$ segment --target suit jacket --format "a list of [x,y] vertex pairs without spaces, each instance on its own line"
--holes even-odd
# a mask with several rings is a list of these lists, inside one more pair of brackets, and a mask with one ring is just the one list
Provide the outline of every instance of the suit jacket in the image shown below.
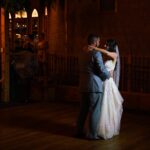
[[101,53],[93,49],[92,51],[83,51],[81,52],[79,57],[80,67],[80,88],[81,92],[103,92],[103,81],[110,77],[110,75],[109,73],[106,69],[103,63],[103,61]]

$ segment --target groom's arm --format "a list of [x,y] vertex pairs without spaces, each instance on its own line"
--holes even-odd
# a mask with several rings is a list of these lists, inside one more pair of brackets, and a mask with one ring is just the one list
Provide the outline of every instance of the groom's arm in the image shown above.
[[97,68],[99,71],[98,70],[100,78],[104,81],[104,80],[109,79],[111,75],[107,70],[103,62],[102,56],[100,52],[96,52],[95,55],[95,59],[97,67]]

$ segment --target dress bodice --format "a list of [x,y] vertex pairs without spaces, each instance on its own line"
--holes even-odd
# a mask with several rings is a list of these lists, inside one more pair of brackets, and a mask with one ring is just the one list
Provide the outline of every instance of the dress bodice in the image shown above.
[[109,71],[114,70],[116,64],[116,60],[109,60],[105,62],[106,69]]

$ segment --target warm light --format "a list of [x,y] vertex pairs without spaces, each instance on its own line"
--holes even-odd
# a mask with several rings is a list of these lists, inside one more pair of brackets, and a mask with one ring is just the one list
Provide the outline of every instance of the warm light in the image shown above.
[[0,20],[1,18],[0,23],[0,30],[1,36],[0,34],[1,38],[1,43],[0,43],[2,48],[3,46],[5,49],[5,12],[4,8],[0,8],[0,12],[1,10],[0,15]]
[[46,6],[45,8],[45,16],[49,15],[48,14],[48,11]]
[[38,17],[38,13],[36,9],[34,9],[32,13],[32,17]]
[[15,18],[27,18],[27,12],[25,11],[25,7],[24,9],[19,11],[15,13]]
[[12,19],[10,12],[9,14],[9,19]]
[[27,18],[27,12],[25,10],[25,9],[21,11],[22,13],[22,18]]
[[19,22],[18,24],[17,22],[16,27],[19,28],[20,26]]
[[16,34],[16,38],[20,39],[21,38],[21,34]]
[[19,11],[15,13],[15,18],[21,18],[21,12]]

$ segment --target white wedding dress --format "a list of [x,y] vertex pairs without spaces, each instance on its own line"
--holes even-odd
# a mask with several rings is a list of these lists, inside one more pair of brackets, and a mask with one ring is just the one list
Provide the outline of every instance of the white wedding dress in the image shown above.
[[[123,99],[113,79],[114,78],[110,78],[104,81],[104,93],[101,108],[101,113],[99,122],[98,127],[98,135],[104,139],[109,139],[113,137],[114,136],[119,134],[121,118],[123,110],[122,106],[123,100]],[[109,71],[114,70],[116,62],[117,61],[108,60],[105,64],[107,70]]]

